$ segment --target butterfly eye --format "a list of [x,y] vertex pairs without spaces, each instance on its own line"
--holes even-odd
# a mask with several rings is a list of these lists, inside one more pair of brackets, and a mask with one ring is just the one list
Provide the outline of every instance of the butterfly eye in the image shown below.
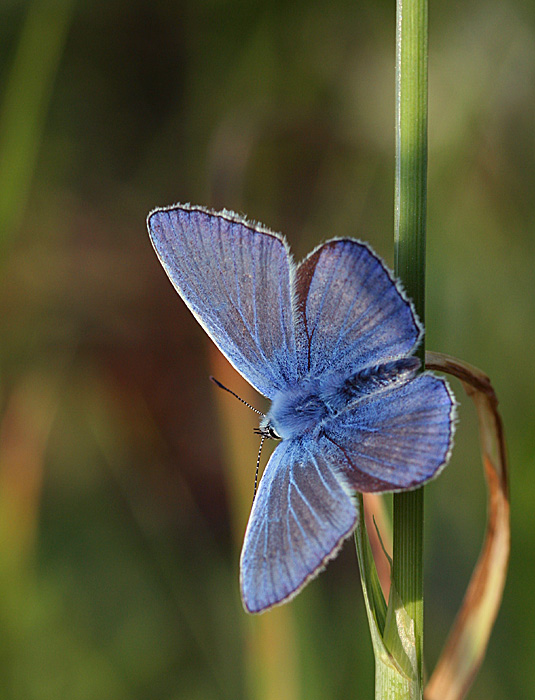
[[267,425],[267,432],[269,437],[273,439],[280,440],[282,439],[280,435],[277,434],[277,433],[271,425]]
[[282,438],[275,430],[271,424],[264,419],[258,428],[254,428],[253,432],[258,435],[263,436],[263,438],[268,439],[282,440]]

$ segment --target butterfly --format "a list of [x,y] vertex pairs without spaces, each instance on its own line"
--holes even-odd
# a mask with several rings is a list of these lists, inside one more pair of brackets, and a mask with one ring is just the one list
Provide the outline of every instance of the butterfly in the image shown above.
[[249,517],[240,562],[240,583],[245,610],[254,614],[291,599],[332,560],[356,525],[359,511],[354,492],[385,492],[415,488],[439,473],[449,459],[453,439],[455,402],[447,381],[428,372],[419,372],[420,362],[413,354],[424,331],[400,284],[367,244],[347,237],[325,241],[296,266],[284,237],[231,211],[214,212],[199,206],[179,204],[150,212],[147,222],[152,244],[175,289],[217,347],[252,386],[271,401],[270,409],[260,422],[259,433],[280,440],[265,469]]

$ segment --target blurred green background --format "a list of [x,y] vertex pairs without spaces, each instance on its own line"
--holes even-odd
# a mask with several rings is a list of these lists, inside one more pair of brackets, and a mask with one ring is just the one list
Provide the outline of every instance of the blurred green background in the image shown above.
[[[352,544],[291,604],[255,619],[242,612],[238,590],[238,557],[253,487],[257,442],[250,432],[256,417],[230,397],[217,395],[207,378],[211,371],[261,408],[264,404],[224,365],[169,283],[150,246],[144,222],[149,209],[181,200],[237,210],[287,234],[298,259],[326,237],[353,235],[366,240],[393,264],[394,2],[337,0],[280,2],[204,0],[3,0],[0,9],[0,354],[0,697],[6,700],[340,698],[372,698],[373,660]],[[513,551],[505,598],[483,668],[468,698],[489,700],[535,698],[534,578],[535,574],[535,362],[534,113],[535,101],[535,4],[524,0],[435,0],[430,3],[430,116],[427,346],[460,357],[488,372],[498,393],[507,431],[512,475]],[[459,384],[452,383],[461,404],[457,445],[450,468],[426,490],[426,660],[432,670],[460,601],[481,544],[485,519],[485,493],[473,411]]]

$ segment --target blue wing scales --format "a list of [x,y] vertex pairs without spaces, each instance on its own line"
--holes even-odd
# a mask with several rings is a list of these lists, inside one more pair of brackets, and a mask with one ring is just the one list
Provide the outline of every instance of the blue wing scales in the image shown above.
[[357,369],[382,363],[410,354],[418,344],[423,332],[411,304],[380,259],[363,243],[349,239],[340,239],[327,242],[311,253],[297,268],[296,289],[299,310],[303,317],[307,341],[298,348],[300,365],[307,367],[311,377],[321,376],[326,370],[353,373]]
[[282,441],[273,452],[261,481],[250,516],[241,556],[240,575],[243,602],[248,612],[259,612],[291,598],[312,578],[318,574],[329,559],[335,556],[344,539],[354,530],[357,517],[356,506],[343,479],[324,458],[317,444],[308,439]]
[[293,310],[290,278],[293,273],[293,266],[287,245],[283,238],[230,212],[213,213],[200,207],[177,205],[166,209],[157,209],[148,216],[148,228],[154,248],[173,285],[199,322],[218,347],[240,373],[261,393],[270,398],[276,391],[294,383],[298,377],[296,349],[296,327]]
[[448,460],[452,445],[454,426],[455,403],[449,387],[444,380],[429,373],[423,373],[404,384],[372,393],[353,403],[344,411],[323,426],[320,439],[321,451],[329,461],[339,465],[352,488],[359,491],[392,491],[414,487],[437,475]]

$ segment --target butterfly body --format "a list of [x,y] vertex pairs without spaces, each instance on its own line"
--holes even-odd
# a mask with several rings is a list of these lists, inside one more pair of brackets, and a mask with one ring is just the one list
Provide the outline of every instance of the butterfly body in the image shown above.
[[210,337],[232,364],[260,392],[273,402],[260,427],[261,434],[281,438],[264,471],[248,522],[240,564],[241,591],[245,609],[258,613],[291,598],[335,556],[344,539],[354,530],[358,514],[354,491],[393,491],[416,487],[438,474],[449,458],[453,439],[455,403],[446,381],[427,372],[419,372],[420,361],[413,356],[424,332],[410,301],[379,257],[365,244],[352,239],[334,239],[322,244],[296,266],[284,238],[229,211],[213,212],[193,205],[178,205],[152,212],[147,221],[152,243],[175,288]]
[[352,404],[361,398],[394,385],[398,385],[412,378],[420,366],[420,361],[414,357],[408,357],[360,370],[348,377],[345,373],[337,372],[326,373],[323,377],[305,379],[293,387],[277,392],[273,398],[270,410],[260,424],[260,432],[269,434],[270,428],[280,439],[287,439],[304,434],[311,430],[321,431],[323,424],[343,411],[358,408]]

